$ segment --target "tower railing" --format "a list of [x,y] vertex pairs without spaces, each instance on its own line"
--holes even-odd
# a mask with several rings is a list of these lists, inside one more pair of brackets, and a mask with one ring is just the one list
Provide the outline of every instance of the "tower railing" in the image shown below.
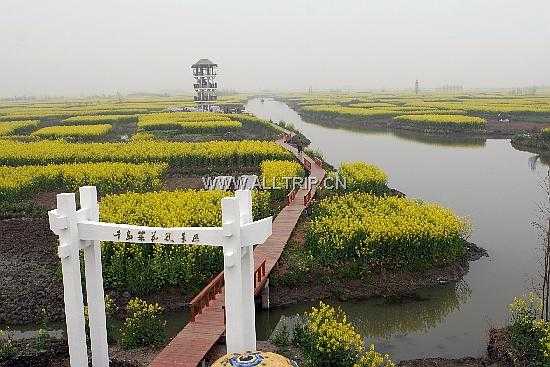
[[215,72],[206,72],[194,71],[193,74],[195,76],[215,76],[218,74]]
[[217,82],[211,83],[207,83],[208,82],[204,83],[197,83],[193,84],[193,85],[195,89],[202,88],[217,88]]
[[194,101],[213,101],[217,100],[217,96],[215,95],[211,95],[209,96],[194,96]]

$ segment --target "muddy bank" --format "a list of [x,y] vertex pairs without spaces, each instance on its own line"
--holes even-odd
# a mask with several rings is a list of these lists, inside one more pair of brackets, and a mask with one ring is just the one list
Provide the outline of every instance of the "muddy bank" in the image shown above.
[[[0,221],[0,325],[14,325],[37,324],[41,322],[63,322],[65,318],[64,310],[63,287],[60,261],[57,255],[58,239],[50,230],[48,220],[44,218],[15,218]],[[138,296],[149,302],[158,303],[168,312],[184,310],[190,300],[192,295],[179,288],[172,288],[145,295]],[[135,295],[122,291],[107,290],[106,293],[113,297],[120,312],[119,317],[123,319],[126,304]]]
[[34,339],[21,340],[13,343],[15,353],[11,357],[0,362],[0,367],[69,367],[68,354],[69,353],[66,339],[57,339],[49,338],[39,342]]
[[544,138],[543,134],[539,133],[534,133],[532,134],[523,134],[515,136],[511,140],[511,144],[515,149],[541,155],[546,159],[550,158],[550,139]]
[[331,279],[325,274],[310,277],[309,281],[298,287],[289,287],[272,281],[270,291],[270,302],[273,307],[283,306],[297,303],[310,302],[325,299],[335,299],[340,301],[357,300],[362,300],[375,297],[395,298],[399,301],[415,298],[415,291],[425,288],[433,287],[460,281],[469,271],[468,258],[463,261],[444,267],[421,272],[405,272],[391,273],[387,272],[358,279],[335,278]]
[[325,299],[344,301],[353,300],[362,300],[374,297],[382,297],[394,299],[398,301],[416,298],[415,291],[421,289],[459,282],[469,272],[469,262],[477,260],[488,255],[485,250],[471,243],[466,243],[467,250],[463,259],[447,266],[419,272],[393,272],[383,271],[379,273],[356,277],[347,275],[346,269],[317,266],[313,269],[299,270],[301,274],[295,275],[296,270],[301,264],[296,265],[297,259],[288,253],[300,252],[305,245],[305,235],[307,222],[303,216],[295,229],[284,253],[277,266],[273,270],[270,282],[270,303],[272,307],[276,307],[300,303],[305,303]]
[[[37,323],[43,319],[55,322],[64,320],[64,310],[63,289],[60,260],[57,255],[58,239],[50,229],[47,217],[47,211],[56,208],[56,195],[67,190],[58,190],[39,193],[25,201],[15,202],[11,205],[2,205],[2,211],[0,227],[0,324],[17,325]],[[180,310],[184,307],[190,296],[177,289],[170,289],[143,297],[149,301],[159,302],[167,311]],[[189,176],[173,173],[166,178],[164,189],[168,190],[198,188],[202,188],[202,181],[199,176]],[[111,292],[118,304],[123,307],[132,296],[126,292]]]
[[397,364],[398,367],[471,367],[502,366],[506,366],[496,362],[492,362],[486,358],[482,358],[464,357],[466,358],[454,359],[432,358],[424,359],[420,359],[407,361],[403,361]]
[[[48,340],[44,349],[37,350],[33,341],[27,341],[16,345],[17,350],[16,355],[11,358],[0,363],[0,367],[70,367],[69,354],[68,348],[66,340]],[[145,367],[149,365],[155,357],[162,349],[158,347],[143,347],[131,350],[125,350],[116,345],[109,347],[109,357],[110,361],[109,366],[114,367]]]
[[49,321],[57,321],[64,319],[63,294],[63,288],[60,267],[60,262],[57,256],[57,237],[49,230],[48,219],[30,218],[0,220],[0,324],[18,324],[35,323],[45,318]]

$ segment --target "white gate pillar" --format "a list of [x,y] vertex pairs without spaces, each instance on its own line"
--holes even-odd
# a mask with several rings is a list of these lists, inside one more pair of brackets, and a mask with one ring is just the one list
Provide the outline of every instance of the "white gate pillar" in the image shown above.
[[[254,294],[254,263],[253,246],[248,246],[240,248],[242,252],[241,259],[242,283],[242,299],[243,343],[241,351],[256,351],[255,309]],[[252,196],[250,190],[236,190],[235,197],[239,203],[240,213],[240,226],[247,224],[252,222]]]
[[81,210],[76,210],[75,193],[57,194],[57,209],[48,212],[51,229],[59,238],[58,254],[62,261],[66,323],[71,367],[88,367],[88,362],[80,265],[80,249],[84,250],[85,270],[93,367],[105,367],[109,365],[105,308],[101,260],[101,250],[99,241],[110,241],[128,243],[152,243],[169,244],[222,246],[224,258],[226,332],[226,343],[229,354],[256,350],[254,292],[254,268],[253,245],[264,242],[272,233],[272,217],[252,222],[252,198],[249,190],[237,191],[236,197],[227,197],[222,199],[222,227],[180,227],[166,228],[99,222],[99,213],[96,188],[89,186],[80,188]]
[[221,202],[222,206],[223,248],[224,257],[225,301],[226,327],[226,344],[228,353],[238,353],[243,351],[243,329],[244,323],[242,310],[241,306],[243,302],[242,297],[243,293],[242,286],[241,247],[240,236],[240,212],[238,200],[232,197],[224,197]]
[[56,215],[50,214],[50,227],[54,233],[58,235],[60,244],[58,250],[58,254],[61,259],[63,276],[64,296],[66,323],[68,341],[71,367],[81,367],[88,366],[87,346],[86,341],[84,313],[79,254],[80,244],[77,223],[75,193],[64,193],[57,195],[57,208]]
[[[90,335],[92,358],[92,367],[107,367],[109,363],[106,320],[101,255],[101,247],[99,241],[88,240],[90,241],[81,241],[84,248],[85,271],[86,283],[88,312]],[[99,222],[99,207],[97,201],[97,194],[96,187],[92,186],[80,187],[80,204],[85,214],[85,220]]]

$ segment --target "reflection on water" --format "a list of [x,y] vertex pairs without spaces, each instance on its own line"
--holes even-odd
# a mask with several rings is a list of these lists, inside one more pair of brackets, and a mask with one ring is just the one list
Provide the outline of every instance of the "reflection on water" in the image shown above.
[[539,161],[540,157],[539,155],[535,155],[530,157],[529,157],[528,161],[529,167],[532,171],[535,171],[537,168],[537,162]]
[[421,132],[402,130],[391,130],[391,133],[397,137],[404,140],[410,140],[415,142],[424,143],[434,146],[460,147],[465,148],[472,147],[470,148],[484,147],[486,142],[486,138],[476,137],[453,137],[432,135],[428,135]]
[[[419,356],[433,354],[433,345],[438,345],[441,350],[438,354],[453,353],[448,347],[440,342],[439,335],[435,334],[430,337],[430,331],[445,321],[448,315],[456,311],[470,299],[471,291],[465,281],[457,284],[448,284],[440,287],[419,290],[412,299],[406,300],[393,301],[382,298],[370,299],[366,301],[352,301],[348,302],[328,301],[331,304],[340,306],[348,315],[350,320],[364,337],[366,345],[375,344],[378,350],[384,353],[391,353],[396,360],[415,358]],[[301,314],[318,303],[303,303],[256,313],[257,336],[260,341],[269,338],[281,316]],[[426,341],[418,343],[414,335],[422,335],[427,336]],[[460,339],[451,336],[450,341],[455,342]]]
[[[430,357],[457,357],[481,355],[484,351],[487,332],[490,327],[501,325],[507,320],[507,305],[514,297],[530,290],[538,259],[537,236],[531,224],[537,214],[537,204],[545,198],[539,186],[548,168],[545,162],[529,160],[532,154],[515,150],[508,140],[489,139],[482,142],[454,144],[402,132],[334,129],[303,121],[298,114],[283,103],[267,100],[263,103],[253,99],[247,105],[247,110],[263,118],[291,122],[312,141],[312,148],[320,149],[329,163],[337,167],[343,161],[361,160],[377,164],[390,175],[390,184],[410,196],[438,202],[453,209],[460,215],[469,217],[474,227],[470,240],[488,250],[490,256],[470,264],[470,270],[460,287],[455,290],[447,287],[423,291],[424,300],[399,304],[388,304],[378,300],[342,304],[343,308],[349,310],[368,341],[375,341],[380,350],[391,352],[396,360]],[[304,309],[309,305],[299,305],[258,315],[259,334],[267,332],[282,314],[293,314]]]
[[392,336],[412,332],[424,332],[439,324],[449,313],[456,310],[469,299],[471,292],[466,283],[462,282],[456,284],[450,284],[437,288],[419,290],[412,299],[394,301],[381,299],[377,299],[361,304],[351,304],[344,307],[350,314],[354,315],[355,325],[368,336],[374,338],[388,338]]
[[[388,339],[393,336],[415,332],[424,332],[439,324],[448,314],[456,310],[469,299],[471,292],[466,283],[460,282],[456,284],[447,284],[437,288],[421,289],[408,298],[395,300],[382,298],[376,298],[365,301],[356,301],[344,302],[328,301],[332,304],[339,305],[348,315],[361,334],[372,341]],[[304,304],[292,305],[281,308],[263,312],[257,315],[258,336],[260,339],[269,337],[281,315],[301,314],[318,303],[308,303]]]
[[[425,143],[430,145],[441,146],[470,147],[484,147],[487,138],[479,137],[457,136],[429,135],[418,131],[375,127],[370,127],[366,125],[359,126],[355,125],[330,124],[325,121],[312,121],[321,126],[333,130],[342,130],[364,134],[373,135],[393,135],[404,140],[409,140],[421,143]],[[255,99],[248,104],[252,109],[256,110]],[[281,121],[277,119],[271,119],[275,122]],[[292,113],[299,117],[299,115],[293,111]],[[270,101],[273,103],[281,103],[279,102]]]

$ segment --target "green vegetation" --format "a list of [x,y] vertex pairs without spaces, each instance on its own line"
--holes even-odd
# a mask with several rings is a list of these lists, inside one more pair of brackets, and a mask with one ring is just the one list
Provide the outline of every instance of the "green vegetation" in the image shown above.
[[372,108],[365,108],[345,107],[334,105],[315,105],[313,106],[309,106],[303,107],[303,110],[308,112],[321,113],[336,116],[356,117],[361,118],[365,118],[379,116],[390,116],[394,115],[398,113],[394,109]]
[[138,127],[146,130],[169,129],[180,129],[191,133],[204,133],[228,130],[241,128],[242,124],[238,121],[234,121],[226,115],[217,113],[200,113],[182,112],[180,113],[163,113],[144,115],[140,115],[138,119]]
[[90,124],[90,125],[101,124],[124,123],[137,122],[137,117],[133,115],[89,115],[87,116],[76,116],[65,119],[63,122],[69,124],[81,125],[85,125]]
[[391,103],[385,102],[362,102],[360,103],[353,103],[348,105],[348,107],[365,108],[377,108],[381,107],[388,108],[394,108],[398,106],[396,105]]
[[51,126],[42,128],[31,133],[31,136],[38,136],[48,138],[80,137],[97,137],[108,134],[112,129],[112,125],[108,124],[101,124],[97,125],[75,126]]
[[234,129],[238,129],[242,127],[241,123],[237,121],[179,121],[177,122],[169,122],[149,123],[146,127],[142,124],[138,122],[138,126],[144,129],[181,129],[188,133],[208,133],[221,132]]
[[468,221],[456,215],[450,210],[433,203],[393,196],[387,185],[388,176],[377,167],[363,162],[344,163],[338,171],[331,173],[347,180],[346,190],[323,190],[319,202],[314,204],[310,215],[304,223],[305,233],[304,243],[299,240],[289,242],[283,253],[284,270],[275,273],[273,281],[285,287],[293,287],[310,282],[313,273],[344,284],[348,280],[366,278],[383,270],[396,271],[419,271],[444,266],[463,259],[466,249],[466,238],[471,230]]
[[142,346],[154,345],[159,346],[163,344],[167,337],[166,322],[162,318],[162,313],[163,309],[157,304],[150,304],[138,298],[132,298],[127,305],[127,316],[120,332],[120,342],[124,349],[133,349]]
[[40,121],[34,120],[30,120],[28,121],[22,121],[4,122],[0,122],[0,136],[12,135],[24,130],[37,127]]
[[464,219],[457,216],[450,210],[433,203],[426,203],[421,201],[396,197],[378,197],[371,194],[357,192],[323,199],[315,211],[314,216],[307,230],[306,241],[308,247],[314,256],[324,263],[352,260],[372,269],[419,270],[448,264],[462,257],[465,251],[464,238],[469,232],[469,225]]
[[265,189],[268,189],[274,202],[281,203],[286,200],[286,195],[292,190],[293,180],[294,177],[302,177],[305,175],[305,171],[300,163],[293,161],[288,161],[266,160],[261,163],[260,166],[261,182]]
[[463,127],[479,127],[485,124],[486,120],[482,118],[473,116],[457,115],[433,114],[424,114],[420,115],[404,115],[395,117],[394,120],[403,122],[420,123],[430,125],[432,124],[437,125],[441,125]]
[[189,169],[200,167],[205,168],[252,165],[258,166],[263,160],[272,159],[288,159],[293,156],[282,147],[272,142],[244,140],[246,141],[218,141],[194,143],[185,143],[150,141],[142,141],[126,143],[70,143],[62,141],[45,141],[26,143],[4,141],[0,148],[0,164],[13,165],[84,162],[126,162],[130,163],[153,162],[168,162],[171,166]]
[[439,110],[428,108],[401,106],[391,106],[387,107],[383,106],[368,108],[350,107],[335,105],[315,105],[302,107],[304,111],[320,114],[325,114],[331,116],[340,116],[360,118],[369,118],[394,116],[406,113],[411,115],[420,114],[452,114],[463,113],[463,110]]
[[345,180],[345,190],[343,187],[339,187],[340,189],[348,192],[355,191],[367,192],[379,195],[386,194],[389,190],[387,186],[388,178],[387,174],[377,166],[363,162],[348,162],[341,165],[337,172],[337,175],[340,180]]
[[[157,244],[141,244],[103,243],[103,252],[104,280],[108,288],[127,289],[134,293],[140,294],[168,287],[181,287],[186,294],[192,294],[200,289],[202,285],[222,268],[223,259],[220,247],[202,246],[173,246]],[[221,199],[232,194],[221,190],[206,191],[187,190],[183,191],[140,193],[129,193],[107,196],[102,199],[100,206],[101,221],[151,226],[172,227],[195,226],[221,226]],[[260,192],[253,195],[253,213],[255,218],[262,218],[271,215],[269,192]]]
[[149,132],[141,131],[139,132],[138,132],[131,137],[131,141],[137,142],[138,141],[151,141],[156,139],[155,135]]
[[275,137],[277,133],[282,132],[278,125],[270,121],[256,117],[256,116],[244,113],[239,114],[231,114],[231,119],[242,122],[245,127],[248,123],[249,126],[262,126],[273,132]]
[[18,114],[17,113],[4,115],[5,116],[0,116],[0,121],[20,121],[29,120],[50,119],[62,119],[67,118],[73,116],[73,114],[69,112],[52,110],[48,109],[43,111],[29,111],[27,110]]
[[328,365],[336,367],[394,367],[393,363],[387,355],[382,355],[376,352],[372,344],[369,349],[365,350],[363,339],[346,317],[345,313],[321,302],[318,308],[313,307],[310,312],[306,312],[304,325],[296,329],[295,342],[305,357],[307,366],[315,366]]
[[548,98],[534,97],[522,97],[517,98],[466,98],[451,102],[447,101],[416,101],[408,103],[417,107],[421,106],[438,108],[443,109],[461,109],[466,111],[494,115],[500,113],[506,113],[519,114],[523,113],[530,114],[550,114],[550,101]]
[[284,178],[303,177],[305,172],[301,164],[295,161],[286,161],[266,160],[261,163],[260,168],[263,181],[267,188],[277,188],[283,191],[292,185],[292,180],[286,179]]
[[510,322],[509,331],[512,344],[521,359],[529,366],[550,366],[550,323],[539,318],[542,308],[542,302],[540,298],[532,293],[527,296],[520,298],[515,298],[513,302],[509,307],[510,317]]
[[[112,343],[116,341],[115,335],[116,336],[118,335],[116,315],[118,311],[118,307],[112,297],[106,294],[104,298],[106,320],[107,338],[109,343]],[[89,310],[88,305],[84,305],[84,315],[85,319],[86,327],[89,328]]]
[[[319,93],[315,94],[290,94],[284,98],[301,113],[313,122],[332,127],[389,128],[412,130],[417,129],[425,134],[448,134],[453,132],[476,135],[485,134],[498,136],[507,133],[528,132],[528,127],[513,125],[518,121],[550,123],[550,99],[547,94],[540,93],[528,96],[515,96],[504,93],[465,93],[457,94],[435,93],[412,94],[404,93]],[[495,127],[494,123],[501,123],[502,127]],[[485,119],[491,123],[487,125]]]
[[8,360],[13,357],[17,353],[16,348],[12,338],[7,331],[0,329],[0,363],[4,361]]
[[113,193],[124,190],[143,191],[155,190],[161,187],[162,180],[169,167],[165,164],[94,163],[90,164],[70,164],[35,166],[24,166],[16,167],[0,166],[0,200],[10,201],[18,198],[29,197],[41,191],[56,190],[65,190],[76,191],[80,186],[89,185],[95,185],[101,194]]
[[167,108],[176,107],[180,108],[194,106],[194,102],[188,98],[156,98],[138,99],[134,98],[125,100],[103,99],[95,100],[87,99],[47,101],[19,102],[12,102],[0,103],[0,121],[31,120],[52,120],[65,119],[78,116],[77,120],[84,116],[121,115],[129,115],[135,120],[132,115],[152,113],[159,112]]
[[515,135],[511,140],[511,145],[516,149],[523,151],[527,151],[538,154],[541,158],[544,163],[548,162],[548,159],[550,155],[550,129],[542,129],[540,133],[520,134]]
[[242,114],[231,114],[226,116],[228,116],[233,120],[239,121],[244,123],[245,122],[251,123],[268,125],[270,127],[274,127],[274,125],[269,121],[262,119],[250,114],[240,113]]

